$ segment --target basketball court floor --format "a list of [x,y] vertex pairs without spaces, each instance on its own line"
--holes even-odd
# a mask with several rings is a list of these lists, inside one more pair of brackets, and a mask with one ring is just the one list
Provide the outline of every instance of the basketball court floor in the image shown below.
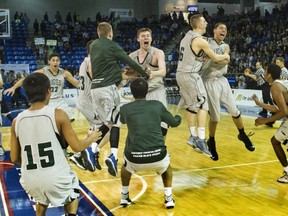
[[[120,139],[118,167],[118,174],[115,178],[108,174],[104,161],[110,155],[109,143],[101,149],[100,158],[102,169],[92,172],[81,170],[71,163],[81,182],[81,193],[78,216],[107,215],[135,216],[148,215],[178,216],[186,215],[197,216],[244,215],[255,216],[274,215],[281,216],[287,215],[288,191],[288,185],[278,183],[276,179],[282,175],[283,169],[277,159],[270,143],[270,139],[281,122],[276,122],[273,128],[265,126],[254,127],[254,120],[259,109],[255,108],[245,108],[253,116],[243,116],[246,133],[255,133],[250,137],[257,149],[253,152],[246,150],[244,144],[237,139],[238,132],[231,119],[227,114],[223,113],[217,130],[216,139],[219,161],[214,161],[205,155],[195,152],[186,142],[189,135],[184,111],[178,110],[175,105],[170,105],[169,109],[173,114],[180,113],[183,118],[182,124],[177,128],[169,128],[166,142],[171,158],[171,163],[173,170],[173,193],[176,204],[175,208],[168,210],[164,208],[163,186],[160,176],[152,172],[142,172],[132,176],[130,187],[130,197],[135,203],[125,208],[120,206],[121,182],[119,170],[122,164],[123,149],[128,128],[122,124]],[[6,150],[5,160],[0,163],[0,215],[30,216],[35,215],[35,204],[30,199],[19,183],[20,172],[18,167],[13,165],[9,160],[9,147],[10,127],[2,127],[3,144]],[[83,116],[75,109],[76,121],[72,125],[79,137],[84,137],[89,127]],[[63,215],[63,207],[50,207],[47,212],[47,216],[57,216]]]

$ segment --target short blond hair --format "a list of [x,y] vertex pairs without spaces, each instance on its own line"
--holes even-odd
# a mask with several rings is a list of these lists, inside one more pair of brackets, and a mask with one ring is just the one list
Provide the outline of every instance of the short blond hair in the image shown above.
[[106,37],[108,36],[111,31],[112,33],[112,27],[109,23],[105,22],[101,22],[101,24],[100,22],[97,28],[97,33],[99,38]]
[[193,29],[197,28],[198,26],[197,25],[201,17],[202,19],[203,15],[201,14],[194,14],[196,15],[192,15],[190,18],[190,25],[192,28]]

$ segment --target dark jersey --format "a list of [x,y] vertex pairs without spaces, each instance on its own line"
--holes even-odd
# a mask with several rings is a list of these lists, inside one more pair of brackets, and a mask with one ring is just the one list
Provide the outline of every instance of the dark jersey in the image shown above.
[[125,63],[138,72],[143,76],[147,76],[145,72],[136,62],[132,60],[120,46],[115,42],[107,38],[100,38],[95,40],[94,40],[90,46],[90,57],[92,68],[92,84],[91,89],[104,87],[112,85],[117,83],[122,80],[120,64],[118,63]]
[[166,156],[167,152],[162,133],[160,124],[163,122],[167,123],[169,126],[174,127],[178,126],[181,122],[181,117],[177,116],[173,117],[171,113],[167,110],[161,102],[153,100],[149,101],[143,100],[136,100],[136,101],[123,105],[120,109],[120,121],[125,124],[127,124],[128,130],[128,134],[126,139],[126,143],[124,151],[125,156],[130,162],[139,163],[152,163],[161,160]]

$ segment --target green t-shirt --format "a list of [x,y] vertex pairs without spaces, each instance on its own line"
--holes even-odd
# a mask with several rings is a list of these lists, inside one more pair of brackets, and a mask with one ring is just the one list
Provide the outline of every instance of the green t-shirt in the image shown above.
[[107,38],[101,38],[94,40],[90,46],[90,57],[92,68],[92,84],[91,89],[104,87],[112,85],[122,81],[121,70],[119,62],[124,63],[128,65],[132,68],[138,72],[144,77],[146,76],[146,72],[136,62],[132,60],[120,46],[115,42]]
[[151,163],[162,160],[166,156],[167,152],[162,133],[161,128],[161,122],[166,122],[169,126],[173,127],[177,127],[181,122],[181,117],[176,115],[174,118],[161,102],[154,100],[136,100],[136,101],[123,105],[120,109],[120,121],[125,124],[127,124],[128,130],[128,134],[126,139],[126,143],[124,153],[128,160],[135,163]]

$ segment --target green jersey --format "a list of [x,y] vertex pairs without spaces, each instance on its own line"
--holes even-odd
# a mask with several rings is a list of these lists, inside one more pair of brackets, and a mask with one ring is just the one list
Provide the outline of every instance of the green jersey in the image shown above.
[[151,163],[156,162],[162,160],[166,156],[167,152],[162,133],[161,128],[161,122],[165,122],[172,127],[177,127],[181,122],[181,117],[177,115],[174,118],[172,115],[165,107],[161,102],[154,100],[136,100],[136,101],[123,105],[120,109],[120,121],[125,124],[127,124],[128,130],[128,134],[126,139],[126,143],[124,151],[125,156],[130,162],[139,163]]
[[119,62],[124,63],[128,65],[135,70],[145,77],[146,73],[136,62],[132,60],[120,46],[115,42],[107,38],[101,38],[94,40],[90,46],[90,56],[92,68],[92,84],[91,89],[99,88],[109,86],[118,83],[122,80],[121,71],[120,67]]

